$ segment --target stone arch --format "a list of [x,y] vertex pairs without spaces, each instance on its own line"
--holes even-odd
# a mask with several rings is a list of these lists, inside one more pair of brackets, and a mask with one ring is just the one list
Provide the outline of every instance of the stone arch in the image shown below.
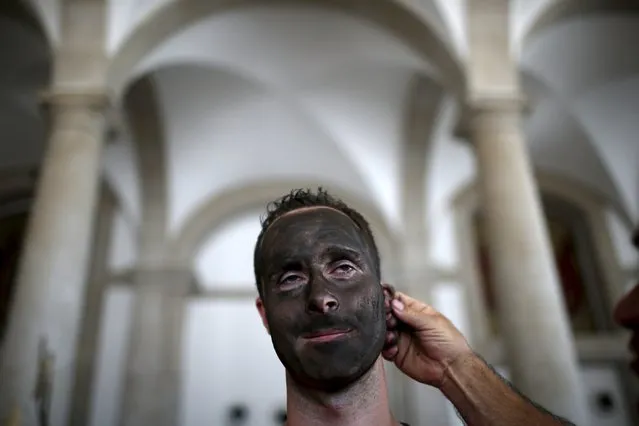
[[538,15],[531,23],[525,31],[523,35],[521,45],[524,46],[529,42],[537,35],[549,28],[572,18],[592,15],[604,13],[635,13],[639,12],[639,3],[632,0],[551,0],[546,7],[542,9]]
[[138,78],[127,86],[123,104],[123,113],[126,117],[126,125],[133,147],[133,153],[137,166],[140,201],[140,230],[139,228],[141,262],[151,262],[161,256],[159,253],[166,238],[168,209],[166,143],[162,114],[158,91],[151,75],[147,74]]
[[29,1],[5,1],[0,4],[0,16],[2,16],[20,22],[39,35],[42,39],[46,41],[49,46],[52,44],[50,38],[41,21],[39,15]]
[[[176,263],[182,266],[190,265],[194,257],[210,235],[232,217],[251,208],[264,206],[269,202],[289,192],[294,188],[316,187],[322,183],[309,180],[270,180],[263,182],[257,182],[239,187],[230,187],[223,192],[211,198],[191,214],[189,218],[168,244],[167,254],[169,263]],[[388,224],[379,209],[369,200],[354,192],[326,184],[326,188],[361,213],[370,224],[375,235],[383,265],[392,265],[396,263],[398,237]]]
[[[309,5],[332,8],[348,14],[363,18],[380,26],[398,38],[434,64],[444,85],[450,90],[459,94],[463,93],[465,81],[463,68],[450,47],[438,34],[436,29],[419,18],[407,8],[394,1],[363,2],[356,0],[298,0],[294,2],[287,0],[276,0],[268,5],[280,4]],[[116,91],[123,86],[137,63],[171,34],[175,34],[203,17],[235,8],[263,5],[259,0],[185,0],[168,2],[136,28],[123,44],[114,57],[109,70],[109,83]]]
[[[562,122],[564,126],[572,124],[579,133],[583,141],[601,161],[602,171],[613,186],[609,191],[599,188],[588,188],[588,190],[603,200],[610,204],[625,224],[632,223],[631,214],[626,205],[623,197],[619,189],[618,184],[610,170],[605,163],[601,152],[598,148],[598,140],[586,126],[584,120],[578,115],[576,110],[568,104],[556,93],[548,86],[547,82],[528,69],[522,68],[520,71],[520,77],[531,107],[528,113],[534,112],[535,104],[547,101],[560,105],[570,119],[571,120]],[[550,175],[546,172],[538,172],[538,179],[544,179],[544,176]],[[565,139],[556,143],[563,143],[567,142]],[[569,192],[565,196],[570,197]],[[590,175],[593,170],[589,170]]]

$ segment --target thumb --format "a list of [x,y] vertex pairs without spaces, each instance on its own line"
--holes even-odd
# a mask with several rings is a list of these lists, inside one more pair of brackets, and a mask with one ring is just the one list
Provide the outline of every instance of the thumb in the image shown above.
[[430,306],[420,301],[400,292],[396,292],[395,297],[392,301],[391,304],[394,314],[403,322],[415,329],[423,329],[427,327],[432,317],[437,314],[436,310]]

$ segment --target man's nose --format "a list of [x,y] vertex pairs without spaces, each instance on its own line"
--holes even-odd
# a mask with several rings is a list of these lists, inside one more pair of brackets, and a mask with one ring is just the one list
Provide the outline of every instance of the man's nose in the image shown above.
[[618,304],[614,312],[615,321],[622,326],[630,329],[639,327],[639,283],[632,290],[628,292]]
[[312,312],[326,314],[330,312],[338,310],[339,306],[339,301],[329,290],[323,279],[314,279],[310,285],[310,293],[308,297],[307,311]]

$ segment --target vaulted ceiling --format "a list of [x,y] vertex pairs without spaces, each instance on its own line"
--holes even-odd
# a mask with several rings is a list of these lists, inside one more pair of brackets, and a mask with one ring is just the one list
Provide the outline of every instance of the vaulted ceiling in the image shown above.
[[[466,52],[464,0],[391,1],[378,11],[351,0],[282,2],[266,6],[247,1],[221,2],[159,0],[110,3],[108,48],[112,58],[111,80],[121,107],[133,83],[148,78],[157,94],[151,101],[162,116],[157,147],[165,153],[165,173],[169,230],[176,231],[192,212],[218,192],[253,181],[298,177],[325,182],[366,195],[392,226],[401,226],[401,166],[410,83],[416,76],[441,86],[453,101],[461,83]],[[522,82],[533,103],[524,127],[536,167],[581,183],[619,207],[631,221],[639,217],[639,142],[639,121],[632,116],[639,108],[639,58],[634,49],[639,35],[639,19],[629,2],[521,1],[512,6],[513,49],[521,64]],[[3,43],[0,54],[9,59],[0,71],[0,129],[5,136],[0,144],[0,170],[37,168],[46,140],[46,125],[39,103],[39,93],[47,86],[51,65],[51,48],[59,39],[59,4],[57,0],[31,0],[32,8],[12,9],[5,5],[0,13],[0,37],[16,43]],[[131,212],[139,211],[140,196],[135,143],[125,130],[107,148],[104,166]],[[469,148],[453,138],[453,119],[437,128],[438,147],[429,163],[428,203],[439,203],[433,182],[450,182],[450,164],[469,163],[458,173],[473,178]]]

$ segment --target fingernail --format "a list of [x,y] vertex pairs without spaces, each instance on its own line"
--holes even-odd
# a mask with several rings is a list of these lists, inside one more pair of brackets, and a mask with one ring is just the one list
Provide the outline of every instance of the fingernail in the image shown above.
[[400,300],[394,299],[392,302],[393,306],[398,310],[401,311],[404,309],[404,305]]

